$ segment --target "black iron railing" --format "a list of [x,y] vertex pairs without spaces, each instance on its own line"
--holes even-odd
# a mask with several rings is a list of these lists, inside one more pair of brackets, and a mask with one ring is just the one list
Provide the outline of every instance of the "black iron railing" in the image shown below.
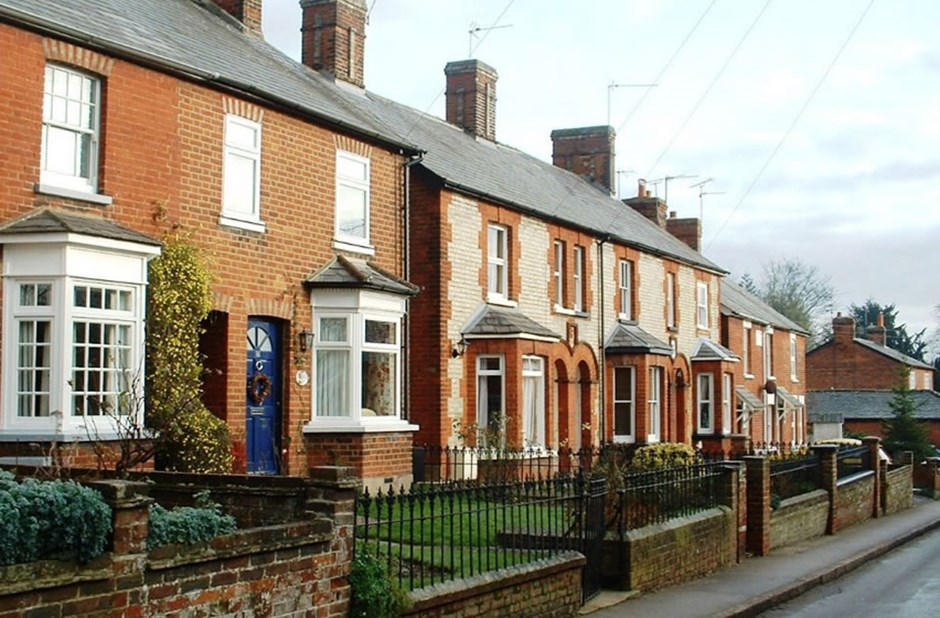
[[871,452],[868,446],[863,445],[858,447],[843,448],[838,451],[837,458],[837,478],[840,479],[862,472],[867,471],[872,469],[871,456]]
[[779,500],[783,500],[821,488],[821,470],[818,457],[814,454],[802,456],[775,460],[770,461],[771,494]]
[[627,530],[634,529],[688,515],[717,506],[720,502],[719,480],[724,472],[724,462],[706,462],[691,465],[623,475],[621,487],[617,489],[618,503],[611,526],[620,531],[621,535]]

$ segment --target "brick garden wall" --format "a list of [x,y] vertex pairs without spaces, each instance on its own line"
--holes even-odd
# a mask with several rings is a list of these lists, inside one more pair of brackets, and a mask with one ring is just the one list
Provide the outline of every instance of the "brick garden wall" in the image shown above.
[[839,483],[834,506],[833,516],[835,529],[838,530],[871,518],[873,513],[874,487],[875,478],[872,473],[862,477]]
[[737,563],[737,514],[727,507],[719,507],[707,511],[673,520],[663,524],[649,526],[626,533],[626,542],[623,547],[626,570],[626,580],[618,583],[627,590],[646,591],[690,580]]
[[829,510],[829,498],[827,492],[820,489],[791,498],[782,501],[779,507],[771,512],[770,537],[770,549],[778,549],[805,540],[825,535]]
[[885,474],[885,485],[883,511],[886,516],[913,506],[913,478],[911,466],[903,466],[889,470]]
[[562,618],[576,615],[581,606],[581,572],[586,559],[580,554],[571,552],[545,560],[502,570],[496,575],[491,573],[428,587],[412,593],[413,606],[404,615],[410,618],[427,618],[444,616],[458,618],[471,618],[489,616],[511,616],[515,618]]

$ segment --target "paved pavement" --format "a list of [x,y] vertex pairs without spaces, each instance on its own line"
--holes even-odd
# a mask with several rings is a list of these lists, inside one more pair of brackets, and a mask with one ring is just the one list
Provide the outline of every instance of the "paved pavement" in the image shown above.
[[867,521],[850,527],[833,536],[824,536],[779,550],[768,556],[747,558],[739,564],[703,578],[643,595],[605,592],[583,608],[582,613],[590,613],[591,618],[614,618],[630,616],[655,616],[659,618],[684,618],[707,617],[735,618],[755,615],[790,599],[818,585],[829,582],[923,534],[940,526],[940,502],[916,497],[914,507],[892,515]]

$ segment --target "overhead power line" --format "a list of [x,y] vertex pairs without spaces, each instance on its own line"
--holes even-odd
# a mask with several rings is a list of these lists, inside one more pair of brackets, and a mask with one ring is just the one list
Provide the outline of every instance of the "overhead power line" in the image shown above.
[[835,55],[801,107],[795,117],[766,160],[750,183],[742,196],[719,228],[714,237],[710,240],[706,250],[711,247],[747,198],[779,151],[809,106],[859,28],[876,0],[870,0]]

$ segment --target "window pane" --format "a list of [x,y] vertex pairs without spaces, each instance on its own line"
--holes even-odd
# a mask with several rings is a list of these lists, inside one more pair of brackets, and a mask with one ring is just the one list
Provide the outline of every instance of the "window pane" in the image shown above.
[[349,352],[344,350],[331,350],[319,349],[317,353],[316,381],[317,403],[317,415],[330,417],[349,416]]
[[396,344],[396,327],[395,323],[370,320],[365,320],[365,339],[366,343],[390,344]]
[[347,319],[340,317],[320,318],[320,341],[325,342],[347,342]]
[[242,124],[242,123],[230,120],[227,124],[226,129],[226,144],[238,147],[248,150],[258,150],[258,145],[257,141],[258,133],[256,128]]
[[51,335],[51,321],[19,321],[18,334],[17,375],[17,415],[23,417],[45,417],[50,415]]
[[366,191],[345,185],[337,185],[337,229],[340,234],[366,239]]
[[46,131],[46,142],[44,170],[67,175],[76,175],[76,160],[79,150],[77,142],[78,134],[65,129],[49,126]]
[[479,360],[480,369],[490,371],[501,371],[502,363],[501,361],[502,359],[498,357],[480,357]]
[[368,352],[362,352],[362,391],[361,396],[363,416],[375,415],[384,416],[395,415],[396,367],[396,355],[392,353]]
[[354,180],[364,181],[368,180],[368,165],[365,161],[361,161],[339,156],[337,159],[337,175]]
[[223,187],[225,204],[224,209],[229,212],[247,215],[256,215],[255,205],[257,180],[257,160],[229,152],[226,155]]

